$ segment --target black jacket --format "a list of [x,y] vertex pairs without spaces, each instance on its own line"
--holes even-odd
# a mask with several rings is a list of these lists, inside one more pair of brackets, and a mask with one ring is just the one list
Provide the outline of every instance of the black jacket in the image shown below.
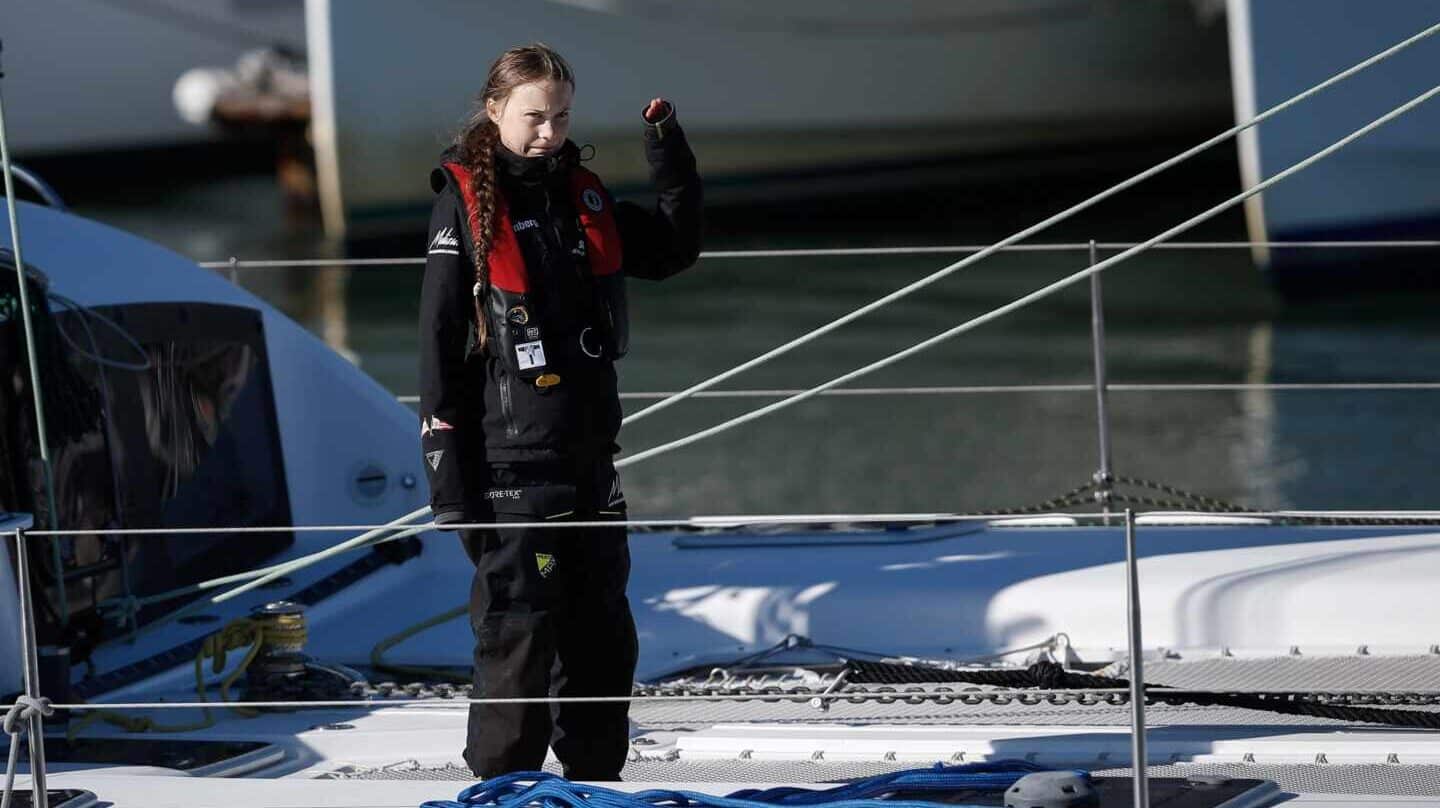
[[[478,516],[485,503],[475,501],[488,486],[488,463],[568,461],[577,457],[614,454],[621,416],[615,371],[609,359],[591,359],[578,350],[577,325],[591,302],[583,256],[574,254],[581,235],[569,188],[569,172],[579,161],[579,150],[569,141],[554,157],[522,158],[499,148],[497,173],[545,327],[546,349],[562,382],[545,390],[511,377],[504,361],[491,354],[468,351],[474,315],[472,291],[475,274],[463,203],[448,171],[437,169],[430,180],[437,195],[430,222],[420,315],[420,390],[421,440],[436,522],[459,521],[467,511]],[[646,124],[644,144],[659,202],[651,209],[623,201],[614,208],[622,246],[622,272],[627,276],[660,280],[691,266],[700,252],[702,191],[693,153],[673,115],[658,125]]]

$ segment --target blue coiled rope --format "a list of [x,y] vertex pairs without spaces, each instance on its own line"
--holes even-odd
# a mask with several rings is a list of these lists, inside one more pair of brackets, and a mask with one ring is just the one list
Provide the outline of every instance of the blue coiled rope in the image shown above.
[[[485,780],[462,790],[455,800],[425,801],[420,808],[773,808],[777,806],[824,806],[828,808],[877,808],[873,798],[902,791],[938,792],[964,790],[1003,791],[1027,774],[1047,769],[1024,761],[1015,760],[948,766],[937,764],[932,768],[900,771],[873,777],[829,789],[819,790],[785,787],[764,790],[744,789],[723,797],[690,791],[656,789],[630,793],[599,786],[576,784],[560,776],[543,772],[518,772]],[[915,800],[885,800],[883,808],[939,808],[939,804]],[[942,808],[972,808],[948,803]]]

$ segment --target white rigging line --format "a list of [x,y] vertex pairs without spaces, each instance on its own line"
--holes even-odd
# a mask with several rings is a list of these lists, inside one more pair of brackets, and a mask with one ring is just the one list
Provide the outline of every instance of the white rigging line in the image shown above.
[[[779,258],[891,256],[977,253],[994,245],[922,245],[889,247],[764,249],[708,251],[700,253],[699,259],[756,259]],[[1440,248],[1440,240],[1331,240],[1327,241],[1227,241],[1171,242],[1154,247],[1167,250],[1249,250],[1256,247],[1271,249],[1337,249]],[[425,257],[407,258],[285,259],[208,261],[198,262],[201,268],[232,270],[294,268],[364,268],[425,265]],[[1090,250],[1089,242],[1062,243],[1016,244],[1000,248],[998,252],[1077,252]],[[1121,250],[1136,246],[1135,242],[1098,242],[1095,248],[1103,250]]]
[[211,261],[197,262],[200,267],[210,269],[225,269],[229,270],[246,269],[295,268],[318,267],[374,267],[420,265],[425,264],[425,257],[413,258],[332,259],[241,260],[236,257],[226,261]]
[[[567,529],[603,527],[651,528],[703,528],[780,525],[835,524],[869,524],[884,525],[974,521],[978,519],[1006,518],[1004,514],[992,515],[941,513],[867,513],[863,514],[777,514],[696,516],[684,518],[621,520],[447,523],[445,529],[499,529],[526,528]],[[27,536],[164,536],[225,533],[246,534],[289,532],[328,532],[393,528],[393,525],[337,524],[333,525],[267,526],[247,526],[204,528],[124,528],[45,530],[25,530]],[[1046,517],[1103,518],[1103,513],[1045,513]],[[301,559],[295,560],[248,573],[237,573],[234,577],[272,571]],[[436,528],[430,522],[410,526],[420,532]],[[1419,512],[1405,512],[1410,519]],[[1440,518],[1440,511],[1436,511],[1431,513]],[[12,531],[0,535],[13,535]]]
[[[1109,517],[1101,513],[1052,511],[1039,514],[1031,512],[947,513],[718,515],[673,519],[647,519],[616,521],[505,523],[489,522],[447,525],[449,529],[495,530],[505,528],[583,529],[598,527],[659,530],[651,535],[663,537],[665,529],[723,529],[766,526],[875,526],[892,527],[897,525],[962,527],[965,522],[1007,527],[1049,527],[1055,519],[1067,519],[1076,524],[1099,523]],[[198,533],[255,534],[286,532],[324,532],[370,530],[362,537],[272,566],[239,572],[134,600],[135,607],[158,603],[230,584],[259,579],[257,585],[342,553],[432,531],[434,524],[418,524],[389,536],[382,535],[394,525],[249,526],[221,528],[142,528],[46,530],[27,531],[27,536],[102,536],[165,537]],[[1242,511],[1168,510],[1138,513],[1136,518],[1142,520],[1182,518],[1184,524],[1237,524],[1236,518],[1251,526],[1263,525],[1267,519],[1330,518],[1371,521],[1381,526],[1388,521],[1411,522],[1440,522],[1440,511],[1301,511]],[[255,587],[249,586],[217,596],[213,602],[222,602]],[[912,539],[887,537],[897,543],[908,543]],[[197,601],[187,610],[207,601]]]
[[[794,405],[823,392],[893,364],[941,342],[1020,309],[1139,254],[1155,244],[1186,231],[1297,173],[1425,102],[1440,92],[1440,84],[1251,188],[1131,248],[903,350],[805,391],[687,436],[618,460],[614,465],[618,469],[691,444]],[[669,402],[677,401],[680,397],[672,397],[636,414],[652,411]],[[714,378],[723,378],[738,371],[731,371]],[[700,384],[686,392],[699,391]]]
[[[220,603],[294,572],[354,548],[368,544],[401,539],[420,534],[432,529],[433,525],[428,523],[401,528],[401,523],[430,514],[430,508],[426,506],[385,526],[375,527],[359,535],[319,551],[274,566],[248,581],[211,599],[212,603]],[[339,527],[335,530],[364,529],[360,527],[349,528]],[[247,573],[240,573],[233,577],[243,576]],[[384,535],[391,531],[397,531],[390,535]]]
[[[1000,512],[911,513],[706,515],[683,518],[618,520],[448,523],[443,528],[490,530],[518,528],[539,528],[558,530],[609,527],[662,529],[721,529],[762,526],[857,525],[890,526],[906,524],[918,526],[957,526],[967,522],[996,522],[1010,525],[1027,520],[1075,519],[1101,522],[1115,519],[1114,513],[1050,511],[1042,512]],[[1184,515],[1222,520],[1265,518],[1348,519],[1384,521],[1440,522],[1440,510],[1253,510],[1235,511],[1198,509],[1145,511],[1135,513],[1136,518]],[[110,536],[163,537],[194,534],[253,534],[295,532],[324,532],[393,529],[393,525],[340,524],[336,525],[291,525],[202,528],[139,528],[24,530],[27,537]],[[243,580],[300,560],[230,575],[226,580]],[[432,522],[410,526],[417,534],[438,529]],[[4,531],[0,536],[13,536],[15,531]]]
[[[1329,383],[1108,383],[1105,388],[1110,392],[1203,392],[1314,391],[1318,392],[1373,391],[1417,391],[1440,390],[1440,382],[1338,382]],[[1070,384],[1018,385],[979,385],[847,388],[823,391],[822,396],[850,397],[1005,394],[1092,393],[1096,387],[1089,383]],[[782,398],[804,392],[801,388],[775,389],[707,390],[696,394],[692,398],[709,399]],[[654,400],[676,395],[675,390],[619,393],[621,400]],[[419,404],[419,395],[396,396],[401,404]]]
[[[1105,389],[1110,392],[1246,392],[1269,391],[1273,392],[1298,391],[1320,392],[1335,391],[1415,391],[1440,390],[1440,382],[1360,382],[1350,383],[1108,383]],[[1037,385],[978,385],[848,388],[823,391],[822,396],[851,397],[999,394],[1093,393],[1096,388],[1092,383]],[[700,392],[694,398],[730,399],[745,398],[778,398],[796,395],[805,391],[797,389],[743,389]],[[668,391],[620,393],[622,399],[660,399],[676,394]],[[402,403],[418,403],[419,396],[396,397]]]
[[[981,260],[999,250],[1044,230],[1203,151],[1248,129],[1311,96],[1347,78],[1440,31],[1439,23],[1391,47],[1267,110],[1259,115],[1071,207],[932,274],[878,299],[804,335],[710,378],[624,418],[621,424],[628,424],[680,402],[698,392],[787,353],[865,315],[913,293]],[[1123,254],[1128,257],[1136,248],[1132,247]]]
[[[722,259],[922,255],[932,254],[977,253],[996,245],[940,245],[924,246],[857,248],[779,249],[713,251],[701,253],[701,258]],[[1440,248],[1440,240],[1332,241],[1222,241],[1174,242],[1156,246],[1161,249],[1178,250],[1249,250],[1257,246],[1275,249],[1396,248]],[[1060,242],[1035,244],[1012,244],[996,250],[1002,252],[1077,252],[1090,250],[1089,242]],[[1135,242],[1097,242],[1095,248],[1105,250],[1121,250],[1136,246]]]

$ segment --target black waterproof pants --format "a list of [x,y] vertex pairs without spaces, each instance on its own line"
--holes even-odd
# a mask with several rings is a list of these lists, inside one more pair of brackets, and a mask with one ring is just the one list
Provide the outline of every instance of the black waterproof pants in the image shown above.
[[[464,531],[461,538],[476,567],[470,598],[470,618],[475,640],[473,697],[629,696],[638,652],[635,624],[625,592],[630,563],[626,529],[608,528],[520,528]],[[520,770],[539,770],[551,745],[571,780],[617,780],[628,751],[628,702],[592,703],[471,705],[464,758],[477,777],[491,777]],[[492,467],[486,499],[496,522],[624,521],[626,505],[610,458],[563,465],[514,464]]]

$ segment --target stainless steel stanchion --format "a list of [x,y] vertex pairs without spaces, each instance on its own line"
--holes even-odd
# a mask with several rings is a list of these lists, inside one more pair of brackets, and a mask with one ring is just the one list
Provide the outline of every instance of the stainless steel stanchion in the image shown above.
[[1132,509],[1128,508],[1124,512],[1125,525],[1129,651],[1131,663],[1129,676],[1132,719],[1132,767],[1134,782],[1134,808],[1150,808],[1145,730],[1143,663],[1140,594],[1138,580],[1138,562],[1135,539],[1135,522]]
[[[27,548],[28,540],[23,529],[17,529],[15,533],[18,592],[20,603],[22,653],[24,658],[24,684],[26,695],[32,699],[39,699],[39,667],[33,603],[33,591],[30,579],[29,557]],[[33,805],[37,808],[48,808],[46,784],[46,766],[44,749],[43,720],[39,710],[32,710],[28,738],[30,763],[33,791]]]
[[[1092,339],[1099,447],[1099,467],[1093,478],[1096,485],[1095,498],[1107,515],[1111,512],[1112,490],[1114,479],[1111,463],[1110,431],[1108,417],[1108,375],[1105,351],[1105,328],[1101,276],[1097,273],[1090,276],[1092,311]],[[1094,266],[1098,260],[1096,241],[1089,241],[1089,265]]]

